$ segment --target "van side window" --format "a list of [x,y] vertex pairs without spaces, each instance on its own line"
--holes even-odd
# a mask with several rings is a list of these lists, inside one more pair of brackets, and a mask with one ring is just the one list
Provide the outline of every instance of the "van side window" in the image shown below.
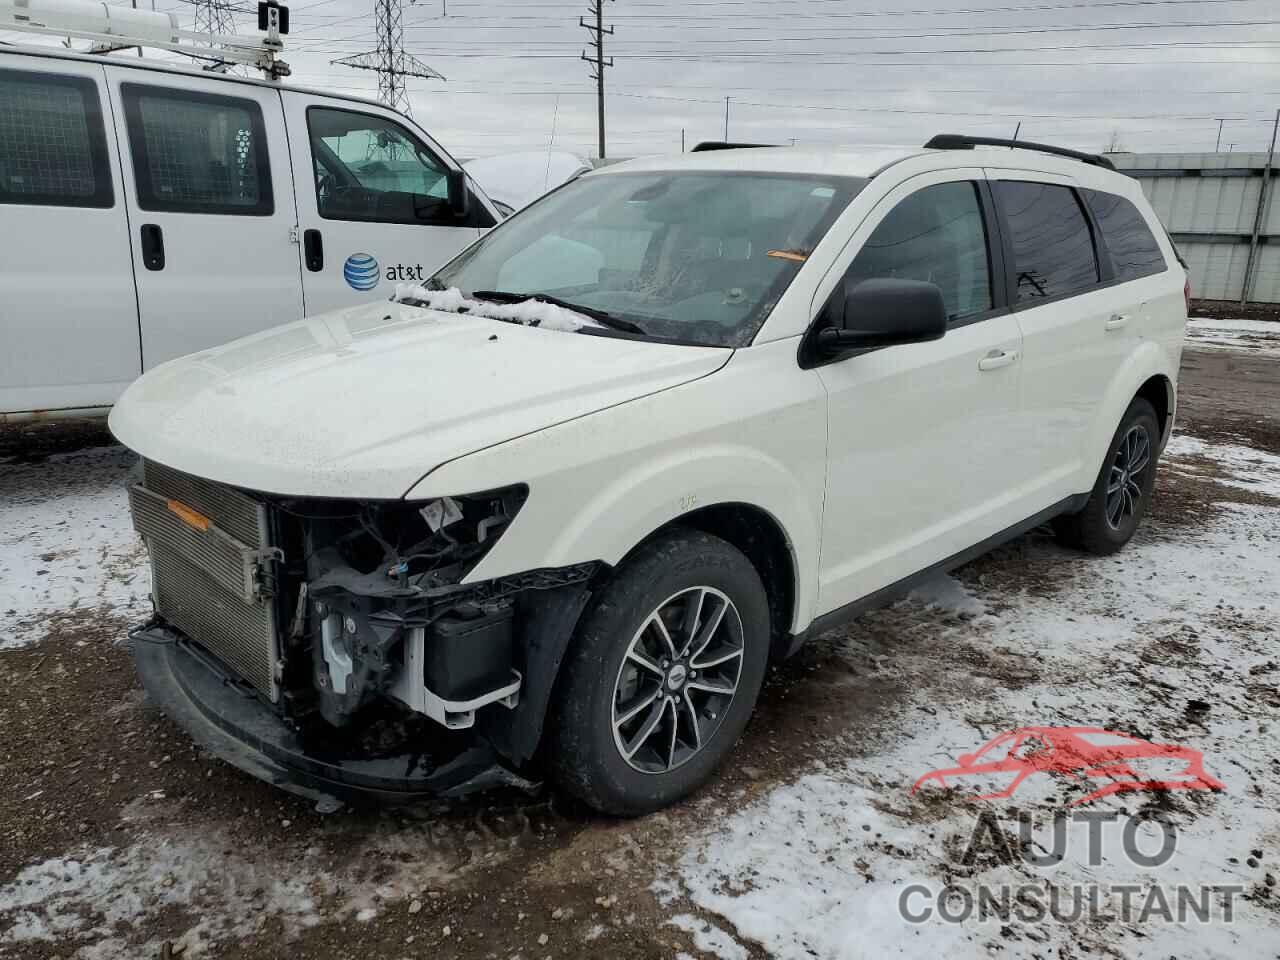
[[100,100],[95,84],[87,78],[46,73],[0,69],[0,204],[50,205],[107,208],[115,204]]
[[318,213],[325,219],[385,223],[457,225],[448,203],[447,168],[425,145],[401,125],[376,115],[314,106],[306,111],[314,171]]
[[269,216],[274,212],[264,121],[259,105],[252,100],[134,84],[123,84],[121,88],[140,209],[151,211],[205,214]]
[[1117,279],[1130,280],[1163,272],[1167,266],[1156,240],[1145,219],[1136,206],[1126,198],[1101,191],[1083,190],[1083,194],[1098,223],[1104,243],[1114,265]]
[[949,319],[954,322],[992,309],[991,279],[985,230],[975,184],[966,181],[931,185],[903,199],[879,223],[852,262],[846,276],[860,281],[875,278],[900,278],[932,282],[941,289]]
[[1099,283],[1099,269],[1090,227],[1074,191],[1065,186],[1019,181],[994,181],[992,186],[1011,239],[1016,287],[1015,300],[1020,304],[1057,298],[1082,292]]

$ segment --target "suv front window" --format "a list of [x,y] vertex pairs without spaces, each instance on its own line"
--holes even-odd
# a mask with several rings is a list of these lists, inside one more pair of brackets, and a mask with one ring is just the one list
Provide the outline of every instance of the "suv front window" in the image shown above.
[[708,172],[625,174],[585,177],[558,190],[510,219],[434,276],[431,287],[460,289],[464,294],[488,291],[549,295],[635,323],[646,335],[716,346],[747,345],[820,239],[866,181],[854,178]]

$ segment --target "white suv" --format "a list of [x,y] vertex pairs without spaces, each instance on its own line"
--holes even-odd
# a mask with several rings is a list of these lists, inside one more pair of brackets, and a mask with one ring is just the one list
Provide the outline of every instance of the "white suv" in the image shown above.
[[759,149],[711,150],[608,167],[567,184],[491,231],[421,286],[402,286],[395,299],[292,324],[160,366],[130,386],[110,418],[115,435],[144,458],[131,507],[152,554],[156,618],[135,632],[134,654],[148,690],[206,746],[242,768],[324,802],[364,794],[401,798],[552,778],[600,810],[625,814],[654,810],[693,791],[728,753],[749,719],[770,657],[901,592],[920,574],[952,567],[1033,526],[1050,520],[1064,541],[1098,554],[1118,550],[1133,534],[1152,496],[1156,459],[1170,432],[1186,310],[1185,271],[1137,185],[1096,157],[1022,143],[998,150],[972,138],[937,137],[923,150],[871,153]]

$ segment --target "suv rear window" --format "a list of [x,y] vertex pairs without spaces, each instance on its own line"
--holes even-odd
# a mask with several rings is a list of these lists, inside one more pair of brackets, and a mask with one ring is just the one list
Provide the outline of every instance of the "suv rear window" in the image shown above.
[[87,78],[0,69],[0,203],[86,207],[111,207],[114,201],[101,108],[95,84]]
[[1082,292],[1099,283],[1099,270],[1089,224],[1073,190],[1065,186],[1019,181],[995,181],[992,186],[1010,235],[1016,281],[1015,301],[1019,304],[1059,298]]
[[1165,271],[1167,265],[1156,240],[1145,219],[1135,205],[1125,198],[1101,191],[1083,190],[1083,194],[1099,225],[1105,245],[1114,265],[1117,278],[1121,280],[1134,279]]

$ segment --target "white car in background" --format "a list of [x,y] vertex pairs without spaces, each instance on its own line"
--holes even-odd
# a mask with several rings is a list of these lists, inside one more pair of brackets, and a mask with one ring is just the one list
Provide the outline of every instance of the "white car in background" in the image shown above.
[[723,150],[624,163],[584,175],[501,224],[422,284],[402,286],[396,298],[292,324],[157,367],[130,387],[111,414],[112,432],[144,459],[130,505],[151,552],[156,618],[134,632],[134,655],[148,692],[210,750],[258,776],[313,797],[440,795],[549,777],[600,810],[625,815],[654,810],[696,790],[733,748],[753,709],[770,658],[1031,527],[1051,520],[1063,542],[1103,555],[1132,538],[1152,496],[1157,458],[1171,432],[1186,313],[1186,274],[1138,185],[1098,157],[1023,143],[937,136],[923,149],[868,153],[785,149]]
[[571,153],[559,151],[526,151],[464,161],[464,167],[485,192],[507,215],[524,207],[564,183],[592,169],[591,164]]

